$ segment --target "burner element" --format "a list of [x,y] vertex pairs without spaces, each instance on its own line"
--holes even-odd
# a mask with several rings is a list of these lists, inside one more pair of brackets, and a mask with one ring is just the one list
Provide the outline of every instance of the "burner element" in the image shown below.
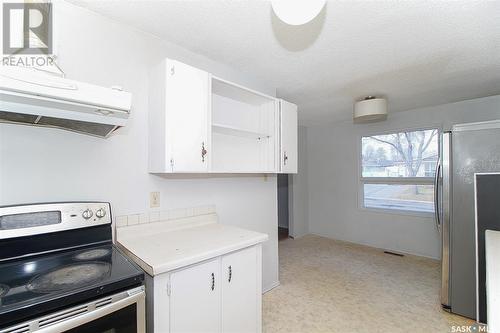
[[6,285],[2,284],[0,284],[0,298],[7,294],[8,293],[10,288]]
[[74,259],[81,260],[94,260],[105,256],[109,254],[111,250],[107,249],[92,249],[94,250],[90,250],[77,254]]
[[110,264],[102,262],[92,262],[90,263],[72,264],[37,276],[30,281],[27,285],[27,289],[34,292],[45,293],[60,291],[70,290],[92,284],[109,276],[111,269]]

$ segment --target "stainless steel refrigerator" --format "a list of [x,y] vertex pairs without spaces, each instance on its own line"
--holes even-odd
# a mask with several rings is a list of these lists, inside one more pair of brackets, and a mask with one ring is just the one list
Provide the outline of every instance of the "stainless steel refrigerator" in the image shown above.
[[455,125],[450,132],[443,133],[441,144],[441,155],[436,174],[435,193],[436,221],[442,237],[442,275],[441,302],[444,309],[457,314],[471,318],[476,319],[476,246],[474,196],[474,173],[495,172],[500,172],[500,120],[487,122]]

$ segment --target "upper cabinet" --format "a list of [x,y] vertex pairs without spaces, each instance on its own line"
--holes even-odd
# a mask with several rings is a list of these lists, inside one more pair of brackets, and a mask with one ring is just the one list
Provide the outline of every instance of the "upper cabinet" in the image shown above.
[[292,104],[217,77],[207,72],[173,60],[167,59],[151,71],[149,110],[149,173],[297,173],[297,107]]
[[281,173],[297,173],[298,165],[298,126],[297,105],[281,100],[280,101],[280,159]]
[[167,59],[151,72],[149,111],[149,171],[153,173],[193,173],[209,171],[209,128],[208,124],[210,112],[210,98],[209,94],[210,80],[209,73],[173,60]]

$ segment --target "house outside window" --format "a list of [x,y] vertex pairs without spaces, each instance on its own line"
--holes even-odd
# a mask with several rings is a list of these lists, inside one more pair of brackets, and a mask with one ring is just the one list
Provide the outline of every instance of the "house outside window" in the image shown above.
[[387,210],[398,212],[429,214],[434,212],[434,181],[436,166],[439,156],[439,132],[437,128],[432,129],[410,130],[370,136],[362,136],[361,141],[361,198],[362,206],[368,209]]

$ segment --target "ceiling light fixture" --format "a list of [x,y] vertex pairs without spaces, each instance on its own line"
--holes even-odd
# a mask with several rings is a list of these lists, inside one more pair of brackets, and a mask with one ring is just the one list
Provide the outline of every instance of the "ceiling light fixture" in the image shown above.
[[363,99],[354,103],[354,111],[353,118],[355,123],[363,123],[374,122],[383,120],[387,119],[388,112],[387,107],[387,100],[384,98],[379,98],[372,96],[368,96]]
[[292,25],[302,25],[312,20],[320,13],[324,6],[327,0],[273,0],[271,2],[272,8],[277,17],[282,21],[287,24]]

